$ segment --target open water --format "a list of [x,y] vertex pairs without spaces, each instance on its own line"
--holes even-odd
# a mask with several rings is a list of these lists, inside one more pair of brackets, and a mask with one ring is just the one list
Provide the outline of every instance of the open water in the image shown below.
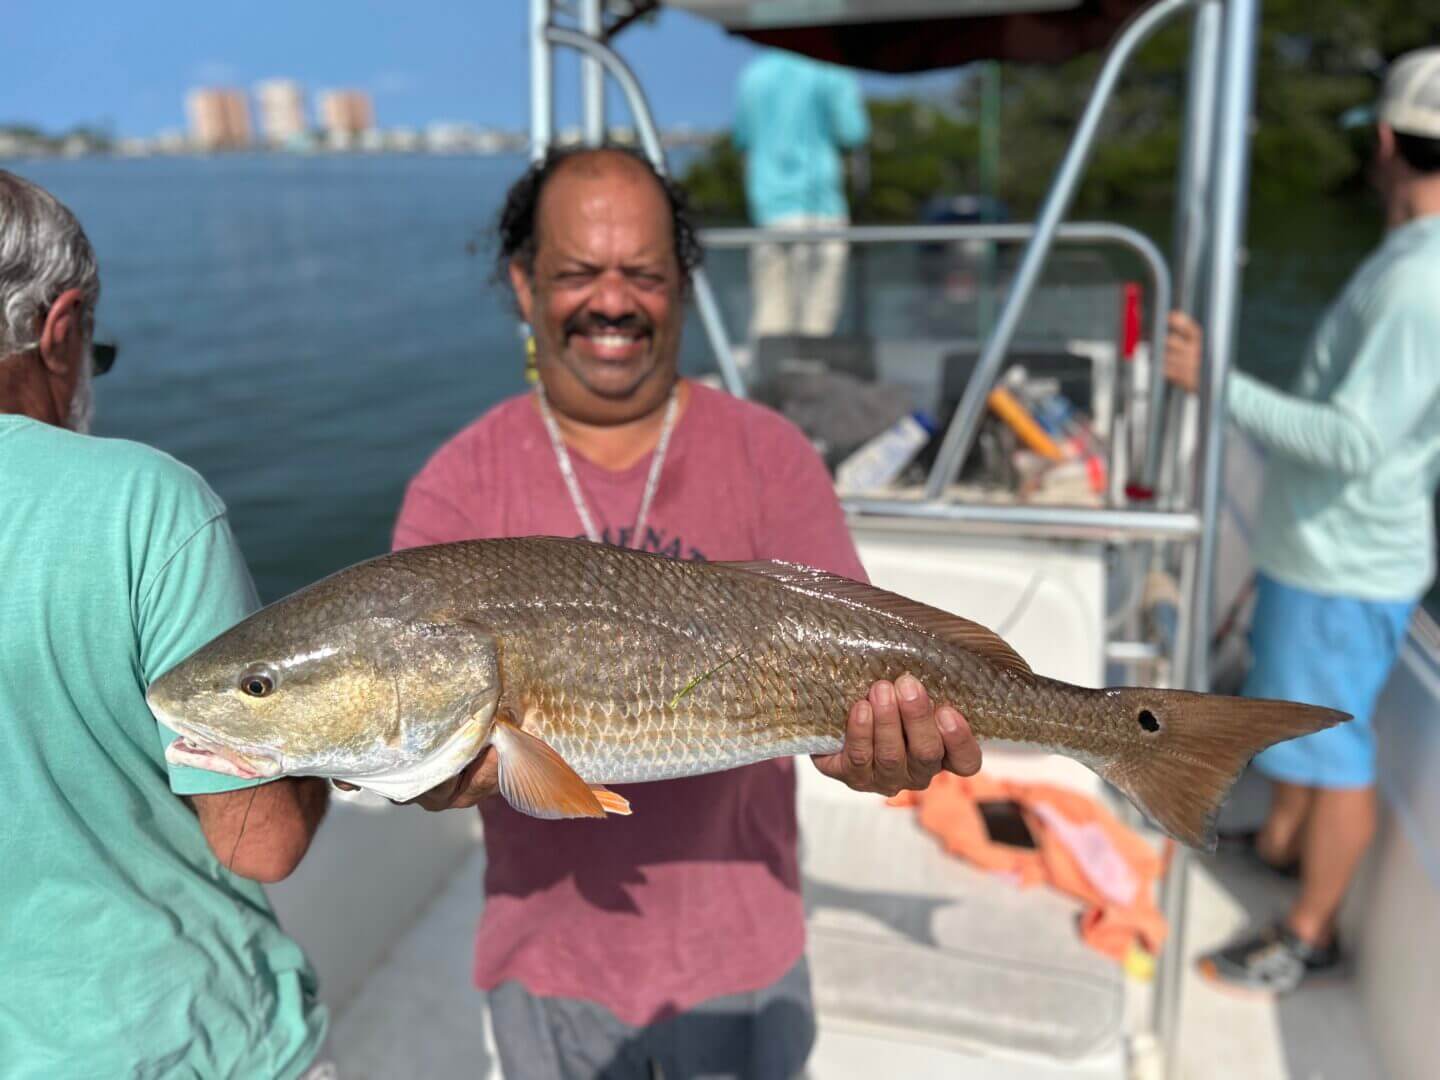
[[[6,165],[50,189],[79,215],[98,251],[103,285],[98,336],[121,343],[117,368],[98,383],[97,433],[149,441],[197,468],[228,504],[235,529],[265,599],[274,599],[333,570],[385,550],[405,482],[444,439],[501,397],[524,389],[516,319],[492,277],[490,230],[504,190],[525,164],[517,157],[346,156],[43,160]],[[1379,233],[1376,217],[1351,207],[1317,206],[1254,215],[1242,317],[1241,365],[1279,379],[1298,356],[1312,324]],[[733,256],[712,262],[718,285],[730,296],[743,291],[743,261]],[[712,367],[698,323],[686,330],[685,368],[694,372]],[[1157,221],[1156,242],[1168,241],[1168,222]]]

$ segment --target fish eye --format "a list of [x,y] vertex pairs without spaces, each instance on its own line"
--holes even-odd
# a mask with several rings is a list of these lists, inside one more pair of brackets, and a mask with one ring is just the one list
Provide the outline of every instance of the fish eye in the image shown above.
[[260,670],[248,670],[241,675],[239,686],[243,693],[249,696],[259,698],[269,695],[274,690],[274,679],[268,672]]

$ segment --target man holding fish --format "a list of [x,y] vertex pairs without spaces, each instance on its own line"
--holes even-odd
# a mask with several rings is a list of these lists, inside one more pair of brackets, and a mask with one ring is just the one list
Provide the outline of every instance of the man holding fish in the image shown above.
[[321,775],[434,809],[481,805],[487,828],[486,904],[476,947],[476,982],[487,991],[508,1076],[680,1074],[789,1076],[803,1068],[813,1037],[798,870],[793,755],[814,754],[822,771],[866,792],[925,786],[942,766],[965,775],[979,767],[974,733],[1063,751],[1093,768],[1175,838],[1212,847],[1218,806],[1257,750],[1347,719],[1328,708],[1145,688],[1088,689],[1043,678],[988,628],[866,584],[824,467],[799,432],[772,412],[676,378],[681,300],[696,248],[677,196],[645,161],[621,152],[588,150],[549,156],[513,186],[501,218],[501,260],[536,339],[537,391],[496,406],[437,452],[408,489],[392,554],[353,566],[271,605],[204,646],[150,685],[148,705],[177,736],[166,760],[248,779]]
[[[612,150],[552,155],[513,185],[500,223],[501,266],[533,335],[536,392],[503,402],[444,446],[411,484],[394,534],[396,548],[474,538],[544,534],[580,536],[687,560],[789,560],[865,580],[825,468],[801,433],[774,413],[677,377],[684,298],[699,251],[677,191],[641,159]],[[494,794],[497,754],[489,752],[449,786],[421,800],[431,808],[481,805],[486,825],[486,903],[477,939],[476,978],[489,997],[506,1076],[588,1076],[612,1065],[641,1074],[651,1058],[673,1073],[779,1077],[800,1072],[813,1039],[799,879],[793,760],[784,759],[627,790],[634,816],[591,822],[545,822],[519,814]],[[862,791],[922,788],[942,766],[965,776],[979,768],[979,749],[956,709],[933,708],[921,684],[909,678],[879,681],[849,712],[845,749],[816,759],[822,771]]]
[[0,1074],[25,1077],[262,1076],[289,1080],[311,1074],[327,1026],[312,972],[298,945],[279,929],[259,883],[285,878],[301,859],[324,814],[328,792],[324,780],[286,777],[268,784],[167,764],[163,753],[175,736],[158,725],[146,706],[145,685],[254,610],[256,595],[218,499],[194,472],[150,447],[88,436],[92,380],[115,358],[92,347],[91,336],[100,283],[93,249],[75,217],[45,190],[0,169],[0,782],[8,802],[0,826]]

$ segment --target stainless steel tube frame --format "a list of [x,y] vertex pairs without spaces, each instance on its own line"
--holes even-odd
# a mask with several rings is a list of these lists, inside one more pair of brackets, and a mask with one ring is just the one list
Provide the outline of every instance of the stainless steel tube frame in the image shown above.
[[[1029,224],[953,224],[947,225],[891,226],[832,226],[785,232],[777,237],[776,231],[757,228],[721,228],[702,230],[699,238],[706,249],[720,250],[752,247],[761,242],[804,242],[839,240],[855,245],[941,242],[968,239],[1001,242],[1022,242],[1034,236],[1037,226]],[[1148,270],[1156,315],[1151,330],[1152,353],[1163,349],[1166,313],[1170,310],[1172,291],[1170,270],[1161,252],[1148,237],[1133,228],[1109,222],[1078,222],[1061,225],[1055,231],[1055,240],[1070,243],[1112,243],[1127,249],[1139,257]]]
[[[1218,89],[1222,56],[1220,47],[1223,13],[1220,0],[1200,0],[1193,22],[1185,124],[1175,225],[1174,256],[1177,309],[1195,315],[1201,296],[1200,283],[1208,242]],[[1188,856],[1177,852],[1161,884],[1160,907],[1173,921],[1168,946],[1157,966],[1156,988],[1151,999],[1150,1031],[1157,1036],[1163,1058],[1173,1061],[1178,1034],[1176,1023],[1187,937],[1184,921],[1188,895]],[[1158,505],[1166,507],[1190,506],[1194,488],[1192,476],[1180,470],[1182,434],[1193,426],[1198,404],[1194,397],[1166,385],[1161,429],[1151,431],[1160,440],[1148,446],[1146,480],[1157,493]],[[1183,609],[1192,617],[1177,619],[1170,664],[1172,685],[1188,686],[1189,651],[1195,638],[1197,610],[1185,600],[1193,595],[1197,545],[1187,544],[1180,550],[1178,571]]]
[[668,175],[668,168],[658,132],[646,99],[637,79],[622,58],[609,46],[585,33],[567,27],[547,26],[543,32],[548,43],[576,49],[583,57],[597,62],[615,81],[625,95],[633,116],[642,147],[659,172]]
[[[700,232],[705,245],[717,249],[749,247],[761,242],[795,243],[831,240],[843,240],[852,244],[897,243],[925,243],[972,239],[1018,242],[1028,240],[1036,234],[1038,226],[1030,223],[951,224],[879,226],[815,226],[800,230],[779,231],[761,228],[709,228]],[[1064,223],[1056,229],[1056,238],[1070,242],[1109,242],[1126,247],[1142,258],[1153,275],[1163,276],[1168,292],[1170,277],[1164,258],[1150,239],[1142,233],[1125,225],[1102,221]]]
[[532,161],[538,161],[545,156],[553,137],[553,118],[554,114],[552,65],[550,48],[547,36],[551,12],[551,0],[530,0],[530,18],[529,27],[531,71],[531,119],[530,156]]
[[1206,305],[1206,342],[1203,381],[1198,506],[1205,529],[1201,534],[1193,602],[1196,616],[1186,681],[1195,690],[1209,685],[1209,627],[1212,621],[1214,570],[1226,417],[1225,390],[1234,352],[1239,311],[1258,12],[1258,0],[1227,0],[1224,40],[1225,69],[1222,87],[1215,163],[1213,231],[1209,260],[1210,289]]
[[1156,539],[1183,540],[1197,538],[1201,529],[1199,517],[1188,512],[1011,504],[953,503],[924,499],[916,500],[852,497],[841,500],[847,512],[855,515],[906,518],[936,522],[961,523],[1018,534],[1091,539]]
[[1102,117],[1120,75],[1134,51],[1170,18],[1193,4],[1196,0],[1161,0],[1143,11],[1127,26],[1109,52],[1076,131],[1037,219],[1034,236],[1027,248],[995,326],[943,440],[939,454],[926,482],[927,495],[937,498],[956,475],[977,432],[985,402],[999,372],[999,368],[1051,246],[1056,230],[1074,195],[1092,147]]
[[[598,147],[604,142],[606,133],[604,70],[599,61],[589,56],[583,56],[581,62],[582,130],[585,144]],[[596,42],[604,44],[603,0],[579,0],[579,22],[581,31]]]
[[[1190,636],[1184,683],[1191,689],[1204,690],[1209,686],[1209,642],[1213,613],[1213,589],[1225,419],[1225,389],[1236,337],[1249,163],[1249,150],[1259,15],[1259,0],[1226,0],[1222,40],[1223,58],[1212,189],[1213,227],[1208,263],[1210,288],[1205,307],[1206,340],[1200,435],[1197,501],[1202,526],[1195,552],[1195,569],[1189,597]],[[1184,935],[1173,935],[1168,941],[1158,988],[1160,1031],[1167,1075],[1175,1076]],[[1186,912],[1188,860],[1178,847],[1180,858],[1170,871],[1177,876],[1166,896],[1165,914],[1171,927],[1183,927]]]
[[[1196,309],[1202,260],[1205,253],[1209,219],[1208,208],[1220,55],[1221,0],[1200,0],[1194,14],[1180,167],[1177,186],[1174,243],[1174,300],[1176,309],[1193,314]],[[1151,401],[1153,421],[1150,427],[1141,481],[1153,490],[1168,488],[1171,477],[1162,471],[1165,432],[1180,420],[1177,406],[1183,399],[1160,376],[1160,357],[1157,353]]]
[[[614,80],[626,97],[645,153],[661,174],[668,174],[668,167],[653,116],[637,79],[619,55],[603,43],[583,33],[568,28],[547,26],[543,34],[550,44],[574,48],[584,56],[596,60]],[[704,269],[697,269],[692,280],[695,301],[705,330],[728,390],[737,396],[745,396],[746,389],[730,346],[719,307]]]

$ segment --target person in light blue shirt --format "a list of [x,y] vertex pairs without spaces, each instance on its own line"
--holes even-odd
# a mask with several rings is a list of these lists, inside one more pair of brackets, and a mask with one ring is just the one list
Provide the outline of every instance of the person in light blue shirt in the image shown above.
[[147,709],[146,684],[255,609],[257,598],[220,501],[197,474],[165,454],[137,443],[89,436],[92,321],[100,283],[91,245],[74,216],[45,190],[0,169],[0,787],[7,801],[0,817],[0,1074],[8,1080],[62,1080],[100,1077],[319,1078],[329,1065],[316,1062],[328,1020],[301,947],[280,930],[259,882],[285,878],[301,859],[324,813],[328,790],[322,780],[287,778],[258,786],[215,773],[167,765],[164,748],[174,737]]
[[[1254,762],[1274,789],[1269,815],[1260,830],[1222,835],[1221,841],[1300,881],[1299,895],[1284,920],[1203,958],[1202,972],[1224,983],[1283,993],[1339,962],[1334,920],[1376,825],[1374,704],[1397,660],[1413,608],[1435,577],[1434,495],[1440,478],[1440,48],[1427,48],[1402,56],[1388,71],[1377,114],[1374,173],[1387,213],[1387,234],[1321,319],[1288,394],[1237,372],[1228,384],[1227,407],[1233,422],[1268,451],[1254,559],[1257,567],[1256,605],[1251,630],[1253,661],[1243,694],[1330,706],[1353,714],[1349,723],[1265,750]],[[1165,372],[1177,384],[1193,392],[1198,382],[1200,330],[1187,316],[1172,314]]]
[[[857,79],[849,71],[777,49],[762,53],[741,74],[733,133],[734,144],[745,156],[745,188],[750,217],[755,225],[769,229],[793,231],[848,223],[842,152],[861,148],[869,138],[869,122]],[[823,336],[833,333],[841,305],[848,248],[843,242],[759,244],[752,252],[752,338],[787,333]]]

